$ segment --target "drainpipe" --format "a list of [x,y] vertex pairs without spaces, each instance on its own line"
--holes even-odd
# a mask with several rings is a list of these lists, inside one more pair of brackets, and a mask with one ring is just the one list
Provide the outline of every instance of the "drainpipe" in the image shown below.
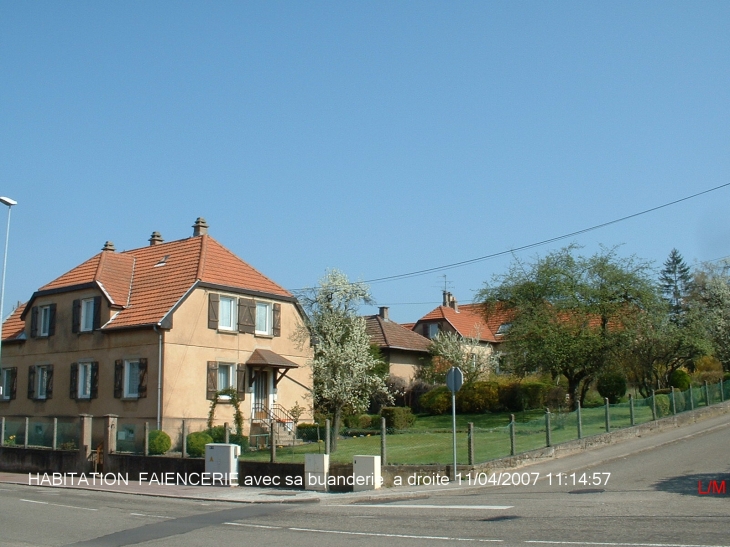
[[162,380],[162,331],[158,330],[158,325],[153,325],[153,328],[158,335],[158,364],[157,387],[157,409],[156,424],[157,430],[161,430],[161,402]]

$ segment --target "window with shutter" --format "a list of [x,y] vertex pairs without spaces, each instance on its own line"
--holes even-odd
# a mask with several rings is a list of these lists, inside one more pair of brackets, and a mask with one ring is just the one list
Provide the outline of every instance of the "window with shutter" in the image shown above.
[[218,371],[217,362],[213,361],[209,361],[207,364],[206,389],[206,398],[209,400],[214,400],[216,395],[217,389],[217,379]]
[[94,329],[95,313],[94,298],[80,300],[80,321],[79,332],[90,332]]
[[72,333],[79,333],[81,330],[81,299],[77,299],[73,301],[72,310]]
[[218,318],[219,304],[220,298],[218,294],[214,293],[210,293],[208,301],[208,328],[218,330]]
[[240,298],[238,303],[239,309],[239,332],[243,333],[254,334],[256,323],[256,304],[253,299],[245,298]]
[[281,304],[277,303],[273,303],[273,322],[272,333],[274,337],[281,337]]
[[35,399],[35,391],[36,385],[35,381],[36,375],[36,365],[30,365],[28,371],[28,399]]
[[236,382],[237,380],[236,388],[237,394],[240,400],[244,400],[246,392],[246,365],[242,363],[238,363],[236,369]]
[[271,304],[264,302],[256,302],[256,313],[255,334],[262,335],[271,335],[271,314],[272,308]]
[[114,398],[121,398],[123,393],[124,364],[122,360],[115,360],[114,379]]

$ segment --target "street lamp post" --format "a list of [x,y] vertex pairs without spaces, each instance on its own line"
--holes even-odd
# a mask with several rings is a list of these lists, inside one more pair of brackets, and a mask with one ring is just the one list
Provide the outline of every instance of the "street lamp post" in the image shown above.
[[[5,197],[0,197],[0,203],[8,207],[7,223],[2,274],[2,279],[0,287],[0,371],[2,368],[2,326],[4,318],[3,314],[4,308],[4,296],[5,288],[6,270],[8,250],[11,208],[18,203],[11,198]],[[0,383],[0,396],[2,396],[2,386]]]

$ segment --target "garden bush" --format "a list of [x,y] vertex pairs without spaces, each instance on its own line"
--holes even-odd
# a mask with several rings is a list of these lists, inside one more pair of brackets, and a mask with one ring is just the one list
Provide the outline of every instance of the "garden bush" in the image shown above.
[[[249,446],[248,436],[238,435],[231,432],[229,435],[229,444],[238,444],[241,448],[242,452],[247,450]],[[225,428],[222,426],[216,426],[209,430],[208,433],[212,438],[214,443],[225,443]]]
[[681,369],[677,369],[670,375],[669,384],[677,389],[681,391],[685,391],[690,388],[691,382],[691,377],[686,371]]
[[479,381],[463,385],[456,395],[456,400],[457,412],[468,414],[472,414],[496,411],[499,406],[499,385],[495,382]]
[[205,454],[205,445],[213,442],[213,438],[205,431],[199,431],[188,434],[186,441],[186,446],[187,454],[192,457],[203,457]]
[[401,430],[407,429],[411,427],[415,421],[415,417],[409,407],[383,407],[381,410],[381,415],[386,421],[386,427],[390,429]]
[[[313,442],[318,440],[318,438],[323,440],[325,435],[324,431],[324,427],[319,426],[318,424],[303,423],[297,425],[297,437],[302,440],[307,441]],[[319,430],[319,438],[318,435],[318,428]]]
[[161,430],[153,430],[149,432],[148,442],[149,454],[152,455],[162,455],[171,449],[171,439],[168,434]]
[[615,371],[610,371],[599,376],[596,384],[596,388],[601,397],[608,399],[610,404],[616,404],[626,392],[627,386],[627,382],[625,377],[622,373]]
[[421,396],[419,402],[420,406],[428,413],[434,415],[440,415],[445,413],[451,409],[451,393],[446,386],[438,386]]
[[526,380],[521,382],[513,382],[500,386],[499,393],[499,401],[502,407],[509,411],[519,411],[542,408],[545,404],[547,394],[552,387],[551,385],[543,382],[532,380]]
[[373,417],[367,414],[363,414],[359,415],[352,415],[345,417],[344,422],[346,427],[350,429],[368,429],[372,427],[375,423],[379,423],[379,420],[374,420]]
[[671,414],[671,410],[670,401],[669,395],[664,394],[660,394],[655,396],[656,402],[656,408],[657,418],[665,417]]

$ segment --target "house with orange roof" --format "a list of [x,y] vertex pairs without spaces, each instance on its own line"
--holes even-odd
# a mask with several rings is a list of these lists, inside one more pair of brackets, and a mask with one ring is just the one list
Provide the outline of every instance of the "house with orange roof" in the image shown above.
[[430,361],[429,347],[430,341],[421,335],[389,318],[388,307],[380,307],[378,315],[365,316],[366,330],[371,339],[371,343],[377,347],[388,366],[390,376],[401,378],[409,382],[415,378],[419,369]]
[[476,340],[485,353],[490,354],[498,350],[510,325],[509,314],[497,309],[487,316],[481,304],[467,304],[459,305],[452,293],[444,291],[442,304],[421,318],[412,326],[412,330],[430,340],[437,336],[438,332],[453,332],[464,338]]
[[[215,423],[233,423],[233,395],[220,395],[223,390],[236,393],[245,422],[245,435],[265,431],[267,423],[286,423],[289,409],[298,402],[303,407],[311,389],[310,346],[300,347],[290,336],[302,323],[304,312],[293,295],[210,237],[205,219],[197,218],[192,237],[166,243],[156,231],[146,247],[120,252],[108,241],[101,252],[37,290],[24,305],[19,306],[3,324],[0,417],[75,417],[81,414],[119,416],[119,432],[134,435],[145,421],[164,430],[178,441],[184,419],[188,432],[205,429],[212,399],[218,398]],[[95,426],[95,442],[101,435],[101,429]]]

